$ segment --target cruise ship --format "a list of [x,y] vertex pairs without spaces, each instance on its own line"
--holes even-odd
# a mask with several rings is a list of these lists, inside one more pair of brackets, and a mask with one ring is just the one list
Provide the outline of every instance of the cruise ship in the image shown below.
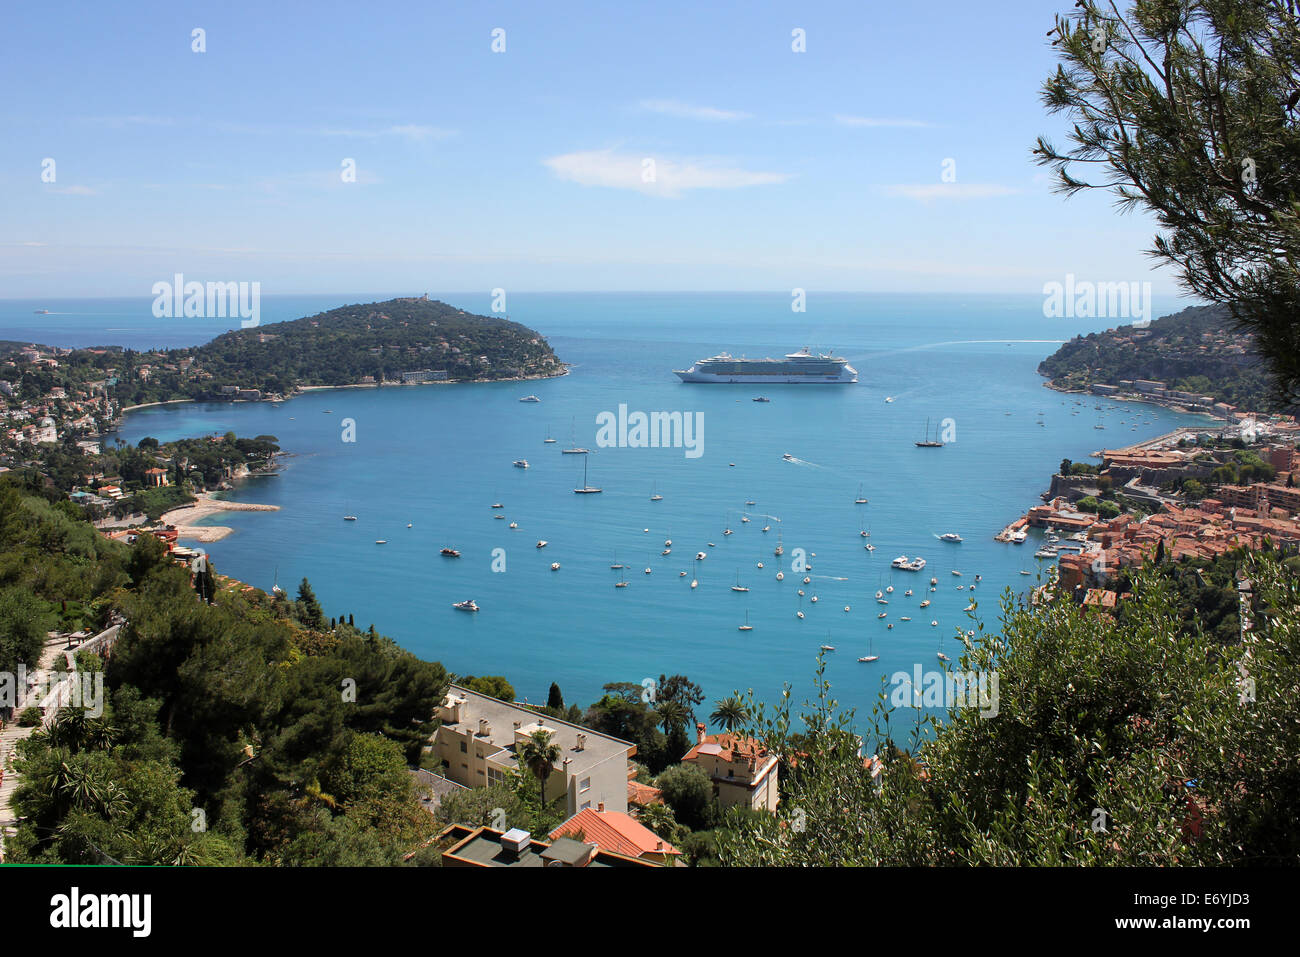
[[688,370],[673,370],[683,382],[694,383],[857,383],[859,374],[845,359],[826,354],[813,354],[805,348],[779,359],[768,358],[758,359],[735,358],[726,353],[696,361]]

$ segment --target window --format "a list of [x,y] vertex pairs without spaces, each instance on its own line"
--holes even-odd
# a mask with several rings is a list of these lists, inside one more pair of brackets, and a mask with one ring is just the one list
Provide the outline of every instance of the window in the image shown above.
[[487,777],[490,784],[503,784],[505,779],[503,772],[495,768],[487,768]]
[[463,739],[460,743],[460,751],[463,753],[467,753],[467,743]]
[[581,780],[580,785],[580,793],[584,793],[590,790],[591,784],[590,776]]

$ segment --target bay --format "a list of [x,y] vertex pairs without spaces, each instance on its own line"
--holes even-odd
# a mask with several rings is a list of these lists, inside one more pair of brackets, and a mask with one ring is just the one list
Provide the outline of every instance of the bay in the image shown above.
[[[1034,367],[1063,340],[1116,321],[1044,318],[1041,296],[817,294],[796,314],[785,294],[510,294],[510,317],[543,333],[572,372],[548,381],[318,391],[278,404],[181,404],[129,412],[119,436],[126,441],[225,432],[275,435],[287,453],[282,474],[243,482],[230,498],[282,506],[278,512],[225,513],[212,520],[235,533],[207,547],[218,570],[268,590],[275,581],[291,592],[307,576],[330,616],[352,616],[460,674],[504,674],[524,699],[540,703],[555,680],[568,701],[586,705],[600,696],[602,684],[683,672],[704,687],[708,703],[738,688],[775,702],[788,681],[797,700],[809,696],[820,645],[834,645],[825,669],[835,698],[858,711],[861,729],[884,677],[939,668],[938,649],[957,659],[956,631],[979,627],[964,614],[977,573],[978,618],[996,630],[998,593],[1032,586],[1037,533],[1023,547],[996,543],[991,536],[1037,501],[1059,462],[1208,420],[1155,407],[1060,395],[1045,388]],[[152,319],[146,299],[43,304],[69,321],[21,312],[30,303],[0,303],[0,336],[64,344],[180,345],[203,341],[235,322]],[[784,354],[805,345],[847,357],[861,374],[857,386],[688,385],[671,372],[718,351],[754,356]],[[702,416],[703,453],[692,459],[680,448],[597,448],[597,416],[620,409]],[[264,298],[263,322],[294,318],[374,295]],[[591,449],[588,478],[603,494],[573,495],[583,480],[583,456],[560,454],[572,442]],[[479,314],[492,306],[484,294],[430,294]],[[923,573],[891,571],[890,560],[902,554],[927,558]],[[942,449],[916,449],[928,421],[950,440]],[[807,554],[809,583],[791,569],[797,548]],[[628,588],[615,588],[614,562],[627,564]],[[455,612],[452,602],[475,598],[479,614]],[[355,422],[356,442],[345,442],[344,418]],[[961,545],[937,540],[949,530],[964,536]],[[460,560],[440,557],[443,545],[461,550]],[[870,642],[879,662],[859,664]],[[893,583],[887,607],[873,597]]]

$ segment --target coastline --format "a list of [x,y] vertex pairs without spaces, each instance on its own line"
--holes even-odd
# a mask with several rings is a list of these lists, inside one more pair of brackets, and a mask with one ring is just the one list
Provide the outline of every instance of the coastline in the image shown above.
[[228,526],[193,524],[224,511],[277,511],[281,506],[229,501],[215,498],[213,492],[204,492],[196,495],[196,502],[169,510],[161,515],[159,521],[176,529],[178,538],[207,543],[222,540],[234,531]]
[[168,400],[139,404],[126,407],[119,410],[119,416],[128,412],[139,409],[150,407],[181,403],[191,403],[198,400],[190,398],[182,398],[180,399]]
[[550,375],[524,376],[519,377],[409,382],[358,383],[335,385],[297,385],[294,392],[285,397],[286,400],[302,393],[338,389],[350,389],[361,388],[370,389],[421,386],[449,386],[469,384],[481,384],[503,382],[521,382],[536,381],[557,378],[571,374],[567,364],[563,371]]
[[[370,389],[427,385],[442,386],[499,382],[524,382],[558,378],[570,374],[570,367],[566,364],[563,370],[551,375],[526,376],[506,378],[432,381],[416,382],[355,383],[334,385],[297,385],[292,392],[282,397],[264,397],[254,402],[277,403],[287,401],[298,395],[310,392],[340,389]],[[122,416],[135,410],[172,404],[203,402],[241,402],[250,400],[232,400],[182,398],[137,404],[121,408],[115,418],[119,425]]]
[[1049,378],[1042,384],[1047,388],[1060,394],[1077,395],[1086,395],[1094,399],[1152,405],[1182,414],[1199,415],[1217,422],[1222,421],[1221,417],[1200,408],[1189,407],[1173,402],[1162,401],[1157,397],[1128,393],[1119,393],[1104,395],[1094,393],[1089,389],[1068,389],[1057,386]]

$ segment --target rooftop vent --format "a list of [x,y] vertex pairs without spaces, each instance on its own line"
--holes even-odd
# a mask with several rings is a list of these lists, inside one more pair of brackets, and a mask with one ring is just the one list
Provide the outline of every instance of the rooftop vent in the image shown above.
[[585,733],[578,733],[576,736],[576,743],[575,750],[580,751],[584,751],[587,737]]
[[531,836],[529,832],[519,828],[513,828],[502,835],[500,842],[503,848],[517,855],[528,849],[531,843]]
[[491,732],[491,726],[486,719],[479,719],[479,736],[490,736]]

